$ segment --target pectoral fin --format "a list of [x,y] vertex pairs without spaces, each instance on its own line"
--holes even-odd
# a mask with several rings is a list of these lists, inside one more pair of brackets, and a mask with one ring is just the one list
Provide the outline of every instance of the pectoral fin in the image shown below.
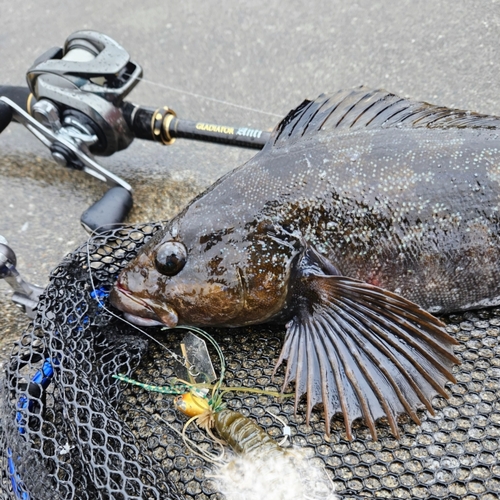
[[448,381],[455,381],[451,371],[453,364],[460,363],[451,350],[456,341],[444,332],[442,322],[413,303],[389,291],[344,276],[321,274],[318,265],[309,265],[307,273],[303,269],[293,290],[296,315],[287,325],[287,333],[277,367],[284,359],[288,359],[284,386],[295,379],[296,391],[296,407],[301,396],[307,393],[307,420],[316,403],[323,403],[327,433],[329,433],[331,416],[339,412],[343,412],[348,439],[352,439],[351,422],[361,416],[370,428],[373,438],[377,438],[375,420],[386,416],[394,434],[398,436],[396,415],[406,412],[419,424],[415,410],[423,405],[432,413],[431,399],[436,393],[448,397],[443,385]]

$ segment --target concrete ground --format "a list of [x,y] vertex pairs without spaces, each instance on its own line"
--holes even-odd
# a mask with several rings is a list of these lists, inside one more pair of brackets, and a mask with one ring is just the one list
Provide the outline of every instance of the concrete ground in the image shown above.
[[[500,115],[500,86],[497,69],[500,34],[500,3],[496,0],[457,2],[450,0],[379,0],[312,0],[308,2],[268,0],[242,2],[216,0],[172,2],[137,2],[133,0],[70,3],[60,0],[14,2],[0,0],[0,84],[23,85],[25,73],[36,57],[53,45],[62,45],[69,34],[80,29],[96,29],[116,39],[144,69],[144,80],[128,98],[143,105],[170,106],[183,118],[268,129],[305,98],[313,98],[320,93],[358,86],[382,87],[404,96],[445,105]],[[46,149],[16,123],[0,135],[0,232],[10,243],[18,257],[18,267],[26,278],[44,286],[52,268],[87,237],[79,223],[80,214],[103,193],[103,186],[80,173],[63,169],[52,161]],[[98,160],[135,187],[135,208],[129,220],[133,222],[170,217],[199,190],[254,155],[254,151],[179,140],[169,148],[139,140],[115,156]],[[11,305],[8,287],[0,283],[0,351],[7,355],[12,339],[18,338],[26,323],[24,315]]]

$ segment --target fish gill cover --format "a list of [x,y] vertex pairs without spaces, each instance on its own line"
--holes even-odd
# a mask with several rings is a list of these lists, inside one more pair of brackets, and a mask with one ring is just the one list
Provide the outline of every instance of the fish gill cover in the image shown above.
[[[1,498],[40,499],[170,498],[221,499],[212,465],[189,451],[175,429],[181,430],[187,419],[174,410],[172,397],[121,383],[111,377],[119,372],[151,384],[165,385],[175,371],[174,360],[161,348],[106,311],[106,291],[114,282],[118,273],[161,224],[126,227],[94,238],[71,254],[52,273],[50,283],[40,303],[37,318],[15,346],[2,383],[1,434]],[[331,437],[327,439],[321,411],[315,408],[308,426],[305,422],[305,402],[301,403],[295,416],[293,402],[262,394],[232,393],[226,396],[227,407],[250,417],[278,440],[283,429],[276,416],[290,427],[292,444],[303,450],[317,468],[324,468],[342,499],[381,498],[494,500],[500,494],[500,361],[498,340],[500,333],[500,308],[446,317],[448,333],[461,343],[454,349],[462,364],[453,370],[458,383],[447,385],[451,398],[434,397],[435,415],[419,411],[420,427],[405,417],[399,417],[400,440],[394,438],[386,421],[377,422],[378,441],[373,441],[368,428],[359,421],[353,425],[353,440],[348,442],[342,418],[333,420]],[[271,377],[284,337],[284,327],[261,326],[237,331],[210,330],[226,358],[226,385],[279,390],[284,377],[283,368],[272,381]],[[213,449],[213,442],[193,425],[187,432],[189,439],[208,450]],[[178,345],[181,332],[149,330],[168,347]],[[288,498],[296,498],[292,490]]]

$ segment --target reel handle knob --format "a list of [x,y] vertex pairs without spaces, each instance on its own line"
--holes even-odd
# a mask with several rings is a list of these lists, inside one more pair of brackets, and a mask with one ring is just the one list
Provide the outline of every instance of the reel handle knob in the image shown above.
[[0,279],[4,279],[12,275],[12,268],[16,269],[15,268],[17,261],[16,256],[14,252],[8,244],[6,239],[0,235]]
[[12,119],[12,111],[10,107],[10,106],[5,103],[0,101],[0,133],[8,126]]
[[115,186],[108,190],[101,199],[96,202],[83,213],[80,220],[84,228],[89,232],[94,232],[101,233],[114,228],[125,220],[133,205],[133,200],[131,192],[120,186]]
[[7,243],[7,240],[0,235],[0,279],[4,279],[10,286],[14,292],[12,297],[12,301],[23,308],[28,317],[35,318],[35,310],[39,297],[44,289],[36,285],[26,282],[15,268],[17,260],[14,252]]

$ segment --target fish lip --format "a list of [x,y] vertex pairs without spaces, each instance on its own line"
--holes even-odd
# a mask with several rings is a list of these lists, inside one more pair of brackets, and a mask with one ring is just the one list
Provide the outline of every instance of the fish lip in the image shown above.
[[165,326],[161,321],[149,318],[145,318],[140,316],[138,316],[124,311],[123,316],[125,320],[137,326],[145,327],[152,326]]
[[[134,296],[128,288],[118,281],[114,287],[110,294],[110,303],[119,310],[134,316],[143,317],[148,317],[153,314],[155,317],[149,319],[158,319],[152,308],[146,302],[139,298]],[[134,314],[141,311],[142,314]],[[147,312],[147,316],[143,313]]]
[[162,314],[159,314],[147,301],[136,296],[123,284],[118,280],[110,294],[110,303],[119,310],[126,314],[126,319],[131,322],[140,326],[145,326],[164,325],[172,328],[177,325],[178,319],[176,312],[171,308],[167,306],[162,307]]

